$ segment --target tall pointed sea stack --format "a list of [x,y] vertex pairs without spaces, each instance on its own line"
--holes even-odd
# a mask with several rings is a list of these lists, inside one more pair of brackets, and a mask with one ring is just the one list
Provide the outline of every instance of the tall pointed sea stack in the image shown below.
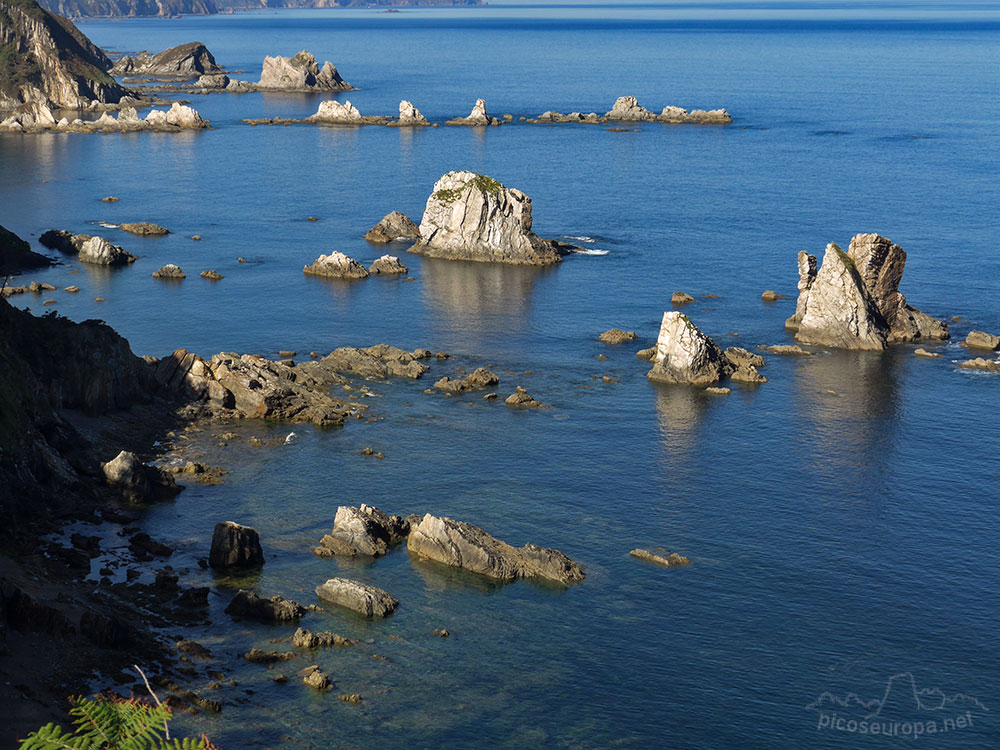
[[800,292],[796,312],[785,324],[788,329],[796,331],[796,338],[805,343],[863,350],[883,350],[890,344],[923,340],[940,340],[949,338],[948,325],[913,308],[898,290],[905,266],[906,253],[888,239],[877,234],[860,234],[853,237],[847,254],[833,242],[827,246],[822,265],[817,269],[816,258],[803,251],[799,254]]

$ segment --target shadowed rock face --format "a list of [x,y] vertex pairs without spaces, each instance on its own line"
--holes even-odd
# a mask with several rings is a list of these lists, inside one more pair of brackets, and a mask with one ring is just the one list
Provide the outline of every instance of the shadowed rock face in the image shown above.
[[287,600],[280,596],[275,596],[266,600],[250,590],[240,590],[224,611],[234,617],[248,618],[270,623],[291,622],[299,620],[305,613],[305,608],[291,600]]
[[92,102],[115,103],[132,93],[116,83],[108,73],[112,63],[109,58],[68,20],[44,10],[33,0],[0,0],[0,109],[10,109],[24,103],[37,103],[53,107],[76,108],[87,106]]
[[258,533],[252,528],[229,521],[216,524],[213,535],[209,558],[210,566],[217,569],[259,567],[265,563]]
[[2,226],[0,226],[0,275],[4,275],[30,269],[46,267],[53,263],[49,259],[32,251],[28,243]]
[[466,171],[449,172],[438,180],[427,202],[419,229],[420,239],[409,251],[434,257],[526,265],[546,265],[560,262],[565,247],[556,242],[539,238],[532,230],[532,206],[530,197],[518,190],[506,187],[489,177]]
[[158,468],[142,463],[134,452],[121,451],[114,459],[101,465],[102,470],[108,484],[120,490],[126,498],[132,502],[143,502],[169,498],[178,493],[181,488],[177,487],[172,476]]
[[132,57],[125,56],[116,61],[110,72],[114,75],[146,75],[175,77],[179,79],[193,79],[205,74],[216,73],[221,70],[211,52],[200,42],[191,42],[176,46],[152,55],[145,53]]
[[530,544],[517,548],[497,539],[477,526],[427,514],[411,529],[407,544],[410,552],[437,562],[461,568],[493,578],[508,581],[523,579],[545,579],[566,585],[581,582],[585,578],[584,568],[559,551]]
[[420,237],[419,227],[408,217],[397,210],[388,214],[364,235],[364,239],[371,242],[383,244],[399,239],[416,239]]
[[786,327],[797,332],[796,338],[805,343],[864,350],[883,350],[890,344],[911,341],[948,339],[948,326],[910,306],[898,289],[904,271],[906,255],[902,248],[878,234],[860,234],[853,237],[847,254],[832,242],[827,247],[822,264],[817,271],[816,258],[804,252],[799,254],[800,292],[796,312],[786,323]]

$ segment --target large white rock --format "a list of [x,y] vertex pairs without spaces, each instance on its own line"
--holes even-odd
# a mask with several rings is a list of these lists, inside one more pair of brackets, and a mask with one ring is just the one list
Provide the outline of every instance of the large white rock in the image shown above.
[[190,107],[174,102],[171,106],[170,110],[166,113],[165,119],[168,124],[177,126],[183,128],[204,128],[206,124],[197,111]]
[[359,263],[345,254],[337,251],[327,254],[321,255],[313,264],[305,266],[303,270],[307,275],[314,275],[334,278],[355,279],[367,278],[370,273]]
[[362,116],[359,110],[348,100],[341,102],[334,100],[320,102],[318,111],[307,119],[311,122],[342,124],[361,124]]
[[398,124],[402,126],[421,126],[430,124],[427,119],[410,101],[402,100],[399,104],[399,115]]
[[667,311],[663,316],[653,359],[653,366],[647,376],[650,380],[667,383],[705,386],[716,382],[729,373],[730,365],[724,354],[714,341],[697,328],[686,315],[678,311]]
[[562,261],[558,244],[538,237],[532,230],[532,206],[530,197],[518,190],[506,187],[490,177],[466,171],[454,171],[446,174],[438,180],[427,202],[419,228],[420,238],[410,252],[436,257],[528,265],[545,265]]
[[605,117],[610,120],[629,121],[652,121],[656,119],[656,115],[652,112],[640,106],[634,96],[626,96],[617,98],[611,110],[606,113]]
[[314,55],[304,50],[293,57],[269,56],[264,59],[260,81],[256,84],[256,88],[266,90],[303,91],[325,90],[332,91],[351,90],[353,87],[341,78],[335,66],[326,61],[320,70]]
[[395,598],[380,588],[354,580],[339,577],[329,579],[315,589],[317,596],[321,599],[354,611],[366,617],[386,617],[396,609],[399,603]]
[[447,121],[447,125],[481,126],[500,125],[501,121],[499,119],[489,116],[486,110],[486,101],[480,98],[476,102],[470,114],[466,117],[460,117]]
[[79,261],[99,265],[121,265],[133,262],[137,258],[118,246],[114,245],[103,237],[93,236],[82,243],[79,252]]

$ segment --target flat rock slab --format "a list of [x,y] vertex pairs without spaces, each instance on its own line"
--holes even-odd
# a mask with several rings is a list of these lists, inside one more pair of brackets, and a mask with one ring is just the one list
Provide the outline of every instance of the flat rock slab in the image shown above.
[[349,609],[367,617],[385,617],[394,612],[400,602],[383,590],[365,583],[345,578],[332,578],[314,589],[318,597],[323,600]]

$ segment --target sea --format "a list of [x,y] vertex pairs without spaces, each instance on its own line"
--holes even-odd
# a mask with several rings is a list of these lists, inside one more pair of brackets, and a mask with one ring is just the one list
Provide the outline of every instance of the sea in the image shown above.
[[[79,28],[116,55],[201,40],[235,79],[257,80],[263,56],[308,50],[358,88],[335,96],[369,114],[392,115],[406,98],[437,123],[469,112],[477,98],[514,121],[494,128],[249,126],[243,118],[307,116],[328,96],[307,94],[183,95],[212,125],[199,133],[0,136],[0,223],[32,242],[49,227],[102,235],[141,257],[129,267],[109,270],[72,262],[23,277],[53,284],[57,292],[11,298],[33,312],[107,321],[142,355],[298,352],[384,343],[450,353],[418,381],[354,383],[366,416],[339,429],[248,422],[184,436],[189,447],[166,462],[193,459],[227,470],[222,485],[192,484],[173,502],[144,510],[141,528],[177,549],[168,561],[185,586],[211,586],[209,620],[163,633],[205,644],[224,679],[212,687],[202,667],[186,686],[223,703],[221,714],[177,714],[174,733],[206,734],[223,748],[984,748],[1000,746],[1000,579],[997,572],[1000,375],[957,367],[971,355],[960,343],[971,329],[1000,332],[1000,3],[982,0],[604,2],[543,0],[460,8],[277,10],[202,17],[85,20]],[[650,383],[636,350],[652,345],[675,290],[696,297],[683,311],[723,347],[795,343],[782,324],[795,308],[798,256],[870,231],[889,237],[909,254],[901,289],[911,304],[951,323],[952,338],[924,360],[907,344],[879,354],[816,349],[811,357],[767,356],[765,385],[733,385],[729,396]],[[555,267],[536,269],[423,258],[361,238],[384,214],[397,209],[418,221],[436,180],[451,169],[481,172],[532,196],[535,232],[583,247]],[[403,515],[430,513],[472,523],[509,542],[558,548],[586,567],[586,580],[567,589],[524,581],[505,585],[411,557],[403,545],[377,561],[319,559],[309,550],[331,527],[338,506],[362,503]],[[300,624],[360,640],[355,647],[319,650],[267,669],[239,658],[252,647],[285,650],[295,626],[236,622],[222,611],[239,587],[315,604],[314,586],[338,574],[376,584],[401,600],[396,614],[374,622],[325,606]],[[605,113],[624,94],[646,107],[726,108],[734,119],[729,126],[527,124],[545,110]],[[257,575],[228,577],[200,569],[215,523],[228,519],[257,528],[268,560]],[[301,267],[336,249],[366,264],[387,251],[402,258],[410,275],[345,282],[305,276]],[[425,392],[435,379],[488,365],[500,376],[498,401]],[[692,564],[668,569],[629,556],[633,548],[679,552]],[[336,687],[323,695],[302,685],[295,673],[312,663],[329,673]],[[113,524],[86,528],[120,547],[109,559],[122,578],[128,558]],[[518,385],[553,408],[515,411],[502,402]],[[135,237],[116,228],[124,221],[152,221],[172,230],[166,237]],[[180,264],[189,278],[169,284],[150,277],[164,263]],[[636,341],[611,347],[597,337],[612,327],[636,331]],[[785,296],[766,304],[765,288]]]

